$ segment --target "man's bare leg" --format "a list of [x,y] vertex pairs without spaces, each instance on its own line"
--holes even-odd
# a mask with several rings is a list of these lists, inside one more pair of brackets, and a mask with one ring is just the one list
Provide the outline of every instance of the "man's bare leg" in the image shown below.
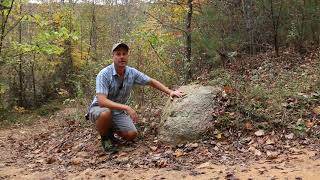
[[101,136],[104,136],[108,134],[108,131],[110,131],[112,124],[112,115],[111,111],[103,111],[105,112],[101,112],[98,119],[96,121],[96,126],[97,130]]

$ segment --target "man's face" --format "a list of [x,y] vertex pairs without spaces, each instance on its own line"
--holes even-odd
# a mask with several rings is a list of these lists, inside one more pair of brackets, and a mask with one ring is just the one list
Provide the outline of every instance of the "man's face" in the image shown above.
[[114,64],[118,67],[125,67],[127,65],[128,59],[128,53],[127,49],[121,47],[116,49],[113,52],[112,57]]

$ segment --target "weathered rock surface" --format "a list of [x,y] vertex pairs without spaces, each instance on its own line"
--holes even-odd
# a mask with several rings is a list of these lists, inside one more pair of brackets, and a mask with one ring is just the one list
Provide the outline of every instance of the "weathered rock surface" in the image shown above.
[[200,138],[206,131],[212,119],[211,111],[214,106],[216,94],[221,90],[215,87],[210,86],[192,85],[183,86],[179,89],[188,95],[181,98],[176,98],[172,101],[168,101],[166,106],[164,109],[161,119],[159,134],[159,139],[164,142],[172,144],[177,144],[195,140]]

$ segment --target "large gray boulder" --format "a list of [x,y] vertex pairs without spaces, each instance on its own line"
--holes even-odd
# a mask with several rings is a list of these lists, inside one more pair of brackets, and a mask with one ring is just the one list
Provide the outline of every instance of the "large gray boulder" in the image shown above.
[[215,103],[215,98],[220,89],[215,87],[210,86],[192,85],[183,86],[178,90],[180,90],[187,94],[187,95],[182,98],[175,98],[173,101],[169,100],[166,105],[163,111],[160,124],[159,133],[158,138],[159,136],[160,141],[168,143],[173,144],[173,145],[192,141],[199,139],[205,133],[209,126],[212,119],[212,109]]

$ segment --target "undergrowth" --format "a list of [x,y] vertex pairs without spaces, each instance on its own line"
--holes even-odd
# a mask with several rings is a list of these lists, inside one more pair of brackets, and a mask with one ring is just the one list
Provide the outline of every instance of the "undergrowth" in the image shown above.
[[319,121],[320,107],[320,82],[319,78],[320,73],[319,52],[311,53],[302,58],[299,56],[290,56],[287,60],[285,55],[278,58],[273,58],[267,55],[260,57],[257,63],[254,62],[255,58],[246,60],[248,63],[256,63],[254,66],[247,65],[240,70],[237,68],[233,69],[219,68],[211,71],[209,85],[215,85],[223,87],[223,91],[217,99],[218,105],[212,114],[216,118],[215,123],[215,127],[222,131],[232,128],[235,130],[250,131],[261,129],[268,131],[285,132],[283,131],[293,132],[301,136],[309,135],[315,137],[320,137],[320,125]]

